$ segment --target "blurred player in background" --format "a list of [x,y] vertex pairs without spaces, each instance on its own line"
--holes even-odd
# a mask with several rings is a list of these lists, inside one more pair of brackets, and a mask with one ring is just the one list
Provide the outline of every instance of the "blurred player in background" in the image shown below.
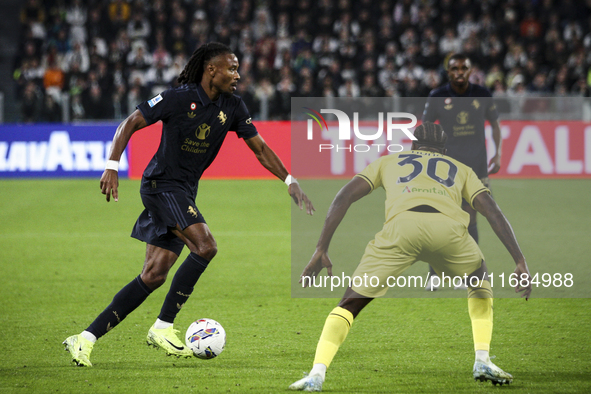
[[158,121],[163,121],[161,145],[143,173],[140,191],[145,210],[140,214],[131,236],[147,243],[143,271],[115,295],[111,304],[80,334],[69,337],[63,343],[78,366],[92,366],[89,357],[95,342],[113,328],[142,303],[151,293],[165,282],[168,273],[186,244],[191,252],[176,273],[157,320],[148,332],[147,343],[163,350],[169,355],[188,357],[193,354],[177,336],[173,326],[174,319],[191,294],[197,281],[217,252],[216,242],[195,202],[200,177],[215,158],[228,132],[235,131],[238,137],[243,139],[262,165],[288,185],[288,192],[302,210],[304,203],[308,214],[313,214],[313,206],[296,181],[288,172],[279,158],[260,136],[252,122],[248,110],[240,97],[233,95],[240,77],[238,71],[238,60],[229,47],[219,43],[208,43],[196,50],[178,78],[179,87],[170,89],[143,103],[125,120],[120,124],[114,137],[109,160],[100,181],[100,187],[107,200],[118,200],[118,163],[131,137],[136,131]]
[[[470,60],[465,54],[453,54],[449,59],[447,65],[447,71],[449,83],[430,92],[422,118],[422,122],[434,122],[438,119],[448,136],[447,147],[447,155],[472,168],[486,187],[490,187],[488,175],[497,173],[500,169],[501,151],[501,134],[497,111],[490,93],[485,87],[470,83],[469,78],[472,71],[472,65]],[[470,216],[469,232],[478,244],[477,213],[465,200],[461,206]],[[489,121],[492,127],[492,135],[495,146],[495,153],[488,163],[485,139],[485,120]],[[427,282],[426,290],[436,290],[437,286],[431,280]],[[431,267],[430,274],[435,275],[434,271]]]
[[338,192],[330,207],[315,251],[310,261],[303,271],[301,280],[304,286],[325,267],[332,277],[332,263],[327,252],[333,235],[351,204],[381,186],[386,190],[386,220],[383,228],[367,246],[360,263],[352,277],[376,277],[380,280],[376,286],[349,286],[338,305],[328,316],[318,343],[313,367],[309,375],[291,385],[291,390],[321,391],[327,369],[347,335],[355,317],[374,298],[385,295],[389,277],[398,277],[417,260],[426,261],[434,267],[438,275],[455,276],[469,275],[468,307],[472,325],[475,353],[473,376],[477,380],[503,384],[511,384],[513,377],[490,362],[489,351],[492,334],[493,308],[492,290],[483,256],[476,242],[467,232],[469,215],[461,209],[462,198],[485,217],[516,263],[515,274],[528,279],[527,286],[518,283],[515,290],[528,300],[532,289],[528,267],[509,223],[490,195],[488,190],[469,167],[445,155],[446,135],[440,125],[427,122],[416,128],[412,151],[383,156],[369,165]]

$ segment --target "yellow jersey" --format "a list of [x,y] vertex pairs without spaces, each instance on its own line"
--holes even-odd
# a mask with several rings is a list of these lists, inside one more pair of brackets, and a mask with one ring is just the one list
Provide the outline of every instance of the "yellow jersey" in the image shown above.
[[428,205],[453,219],[458,221],[467,227],[469,223],[469,214],[461,209],[462,198],[469,202],[473,207],[473,200],[480,192],[489,192],[471,168],[450,157],[434,152],[422,150],[414,150],[383,156],[366,167],[363,171],[356,175],[368,182],[372,190],[381,186],[386,190],[385,215],[387,223],[399,213],[420,205]]

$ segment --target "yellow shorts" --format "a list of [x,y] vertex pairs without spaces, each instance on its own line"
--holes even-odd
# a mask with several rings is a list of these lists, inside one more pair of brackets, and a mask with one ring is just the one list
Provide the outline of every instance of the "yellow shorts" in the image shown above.
[[359,265],[354,273],[352,278],[365,276],[366,280],[352,280],[352,289],[363,296],[375,298],[385,295],[393,278],[399,276],[414,263],[419,260],[429,263],[440,276],[442,272],[447,276],[462,276],[466,274],[470,274],[480,267],[484,257],[476,242],[469,234],[466,227],[457,221],[441,213],[405,211],[397,215],[376,235],[375,239],[369,242]]

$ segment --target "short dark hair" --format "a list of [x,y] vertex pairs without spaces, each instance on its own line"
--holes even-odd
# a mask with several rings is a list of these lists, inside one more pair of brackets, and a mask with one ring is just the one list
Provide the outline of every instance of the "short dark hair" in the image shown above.
[[449,63],[453,60],[466,60],[470,61],[470,59],[466,54],[462,53],[453,53],[449,58],[447,62],[448,67],[449,65]]
[[195,50],[185,67],[177,79],[178,84],[196,83],[200,83],[203,75],[205,64],[210,60],[221,54],[233,54],[232,50],[227,45],[217,42],[213,42],[204,44]]
[[447,136],[443,129],[441,125],[429,122],[424,122],[414,130],[414,136],[418,139],[414,143],[419,146],[423,146],[435,148],[439,149],[443,149],[447,140]]

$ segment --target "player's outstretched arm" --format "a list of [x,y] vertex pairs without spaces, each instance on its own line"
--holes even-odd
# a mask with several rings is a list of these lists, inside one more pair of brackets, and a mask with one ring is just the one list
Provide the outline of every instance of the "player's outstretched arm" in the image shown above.
[[327,268],[328,275],[332,277],[332,263],[328,255],[328,249],[332,238],[336,230],[349,208],[353,203],[371,192],[371,188],[367,182],[359,177],[355,177],[350,181],[338,192],[330,206],[327,214],[321,234],[314,253],[311,259],[303,271],[301,277],[315,277],[323,268]]
[[502,141],[500,125],[499,120],[491,121],[492,131],[492,135],[495,146],[495,154],[490,160],[488,165],[489,171],[488,169],[488,174],[495,174],[500,170],[501,166],[500,162],[501,160],[501,151]]
[[522,274],[526,274],[528,286],[521,286],[521,279],[515,289],[516,292],[522,292],[522,297],[529,298],[532,290],[531,282],[531,278],[527,264],[519,246],[512,228],[510,224],[496,203],[488,193],[482,192],[475,197],[473,205],[476,210],[486,217],[492,228],[498,237],[511,255],[515,262],[516,268],[514,272],[520,280]]
[[[147,124],[143,116],[139,110],[135,110],[132,114],[125,119],[118,127],[113,140],[108,160],[118,162],[120,159],[132,135],[138,130],[145,127]],[[117,170],[111,169],[106,169],[102,175],[100,181],[100,186],[102,194],[105,194],[108,203],[112,194],[114,200],[118,202],[118,174]]]
[[[283,181],[284,181],[289,174],[281,160],[277,155],[265,142],[260,135],[244,140],[246,143],[253,152],[261,164],[262,165],[273,174]],[[307,214],[312,215],[315,210],[312,203],[296,181],[288,186],[288,192],[300,209],[302,209],[305,204]]]

